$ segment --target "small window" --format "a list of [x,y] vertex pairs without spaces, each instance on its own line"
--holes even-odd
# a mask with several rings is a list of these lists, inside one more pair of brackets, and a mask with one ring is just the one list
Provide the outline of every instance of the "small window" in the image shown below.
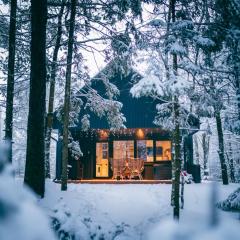
[[102,159],[108,159],[108,143],[102,143]]
[[171,141],[156,141],[156,160],[159,161],[171,160]]

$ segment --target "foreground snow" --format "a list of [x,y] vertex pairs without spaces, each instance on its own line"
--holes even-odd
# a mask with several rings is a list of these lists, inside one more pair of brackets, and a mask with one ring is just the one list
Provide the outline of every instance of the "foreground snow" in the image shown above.
[[[152,185],[110,185],[100,184],[96,185],[92,184],[69,184],[67,192],[61,192],[59,184],[48,182],[46,185],[46,199],[40,200],[40,204],[47,212],[47,214],[59,221],[61,225],[61,230],[73,235],[78,239],[146,239],[148,235],[153,239],[150,233],[158,232],[159,222],[165,224],[167,221],[172,219],[172,209],[170,206],[170,201],[171,185],[164,184]],[[185,205],[184,209],[181,213],[181,223],[188,223],[199,225],[210,220],[210,207],[211,184],[206,183],[200,184],[185,185]],[[235,184],[225,186],[218,184],[218,191],[219,201],[224,199],[239,186]],[[237,213],[226,213],[219,210],[219,214],[224,218],[224,222],[228,218],[239,225]],[[169,222],[168,226],[172,226]]]
[[54,234],[51,228],[50,220],[47,215],[43,213],[36,203],[36,197],[27,187],[23,187],[22,181],[15,181],[12,176],[11,168],[7,168],[2,172],[0,172],[0,239],[3,240],[45,240],[52,240],[56,239]]

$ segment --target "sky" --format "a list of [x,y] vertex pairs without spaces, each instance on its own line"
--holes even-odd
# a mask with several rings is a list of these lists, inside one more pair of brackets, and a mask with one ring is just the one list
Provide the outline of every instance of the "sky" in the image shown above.
[[[106,66],[105,57],[103,52],[102,51],[108,46],[99,41],[95,42],[89,43],[89,45],[93,46],[94,49],[91,53],[83,50],[82,53],[86,61],[86,64],[89,68],[89,72],[90,76],[93,76]],[[143,23],[139,22],[138,20],[136,26],[140,26],[143,25],[152,18],[151,13],[153,10],[153,6],[144,4],[143,7],[143,14],[142,12]],[[93,38],[97,38],[101,37],[101,35],[95,31],[93,31],[88,38],[90,39]],[[138,63],[138,64],[137,68],[146,70],[146,64],[144,63]],[[120,31],[124,29],[125,27],[124,23],[119,23],[117,26]],[[81,38],[78,39],[81,40]]]
[[[81,52],[85,60],[86,65],[89,67],[89,72],[90,76],[93,76],[98,72],[105,67],[106,63],[105,61],[105,57],[103,51],[103,50],[108,46],[99,41],[94,41],[96,42],[89,42],[88,45],[93,47],[91,52],[83,50]],[[143,23],[139,21],[137,22],[138,26],[145,23],[147,21],[151,18],[151,14],[150,14],[153,10],[153,6],[151,5],[145,5],[147,4],[143,5],[143,14],[142,12],[143,19]],[[8,5],[3,5],[1,0],[0,1],[0,14],[4,15],[9,14],[9,10]],[[86,38],[90,39],[97,38],[101,37],[101,35],[95,31],[92,31],[90,35]],[[123,23],[118,23],[118,27],[121,31],[125,27]],[[79,41],[83,40],[80,35],[76,37]],[[0,72],[0,84],[2,81],[2,77]],[[142,69],[142,66],[139,67]]]

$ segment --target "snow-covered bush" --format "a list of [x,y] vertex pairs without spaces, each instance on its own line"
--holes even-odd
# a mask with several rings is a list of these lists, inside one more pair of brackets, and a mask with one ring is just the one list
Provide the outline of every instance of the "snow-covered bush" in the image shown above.
[[[93,216],[89,217],[82,217],[80,213],[76,215],[72,214],[66,203],[60,198],[58,203],[55,208],[51,214],[52,222],[53,227],[59,239],[60,240],[79,240],[83,239],[104,240],[110,240],[115,239],[122,234],[124,234],[125,230],[129,225],[122,223],[116,225],[112,224],[111,231],[106,231],[104,225],[106,225],[102,218],[102,225],[95,220]],[[109,221],[107,225],[111,224]]]
[[229,195],[227,199],[223,201],[218,203],[217,206],[223,210],[228,211],[239,211],[240,213],[240,188],[238,188],[238,189]]

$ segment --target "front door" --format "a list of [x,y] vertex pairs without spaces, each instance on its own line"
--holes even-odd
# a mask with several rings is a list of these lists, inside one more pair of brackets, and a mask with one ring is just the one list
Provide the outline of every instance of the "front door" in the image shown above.
[[108,143],[106,142],[98,142],[100,143],[96,143],[96,177],[109,177],[109,165],[108,148]]

